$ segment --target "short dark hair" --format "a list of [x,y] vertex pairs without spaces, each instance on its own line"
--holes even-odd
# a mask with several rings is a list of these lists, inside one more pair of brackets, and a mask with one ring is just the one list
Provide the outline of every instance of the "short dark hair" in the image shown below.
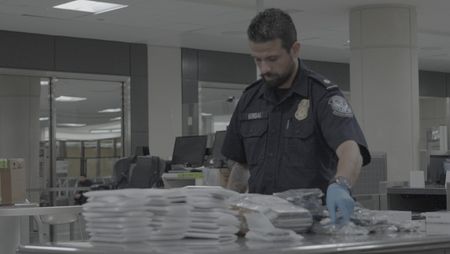
[[289,51],[292,46],[297,40],[297,34],[296,29],[291,17],[285,12],[279,9],[274,8],[270,8],[258,13],[252,20],[247,30],[247,34],[250,41],[258,43],[266,42],[277,39],[280,39],[282,43],[282,47]]

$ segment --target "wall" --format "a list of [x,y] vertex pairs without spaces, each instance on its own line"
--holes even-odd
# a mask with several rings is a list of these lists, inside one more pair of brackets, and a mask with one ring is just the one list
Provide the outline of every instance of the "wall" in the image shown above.
[[[131,111],[131,147],[148,145],[147,71],[147,47],[143,44],[133,44],[129,43],[55,36],[5,31],[0,31],[0,68],[9,68],[27,70],[39,70],[44,71],[127,76],[131,77],[130,89]],[[26,157],[27,183],[28,188],[39,188],[37,181],[39,150],[39,116],[31,113],[36,107],[30,106],[34,99],[20,94],[15,102],[28,108],[18,107],[2,107],[2,120],[1,133],[6,136],[3,143],[5,147],[0,149],[3,157]],[[7,93],[9,88],[6,84],[0,84],[0,93]],[[28,119],[20,118],[10,121],[12,115],[28,116]],[[12,103],[7,95],[2,102],[7,103]],[[17,142],[11,145],[16,138]],[[27,129],[31,126],[36,128]]]
[[167,160],[172,154],[174,141],[176,136],[181,136],[182,130],[181,115],[182,103],[181,82],[181,48],[172,48],[148,46],[148,66],[149,80],[148,95],[149,101],[148,108],[149,116],[148,123],[150,135],[148,141],[151,154],[159,156]]
[[211,51],[183,48],[181,52],[182,60],[182,125],[183,135],[198,135],[199,131],[198,91],[198,81],[205,81],[242,84],[248,85],[255,80],[256,74],[256,68],[253,59],[250,55],[244,54]]
[[66,72],[97,74],[131,76],[131,147],[147,145],[148,136],[147,85],[147,45],[110,41],[54,36],[6,31],[0,31],[0,68],[8,68]]

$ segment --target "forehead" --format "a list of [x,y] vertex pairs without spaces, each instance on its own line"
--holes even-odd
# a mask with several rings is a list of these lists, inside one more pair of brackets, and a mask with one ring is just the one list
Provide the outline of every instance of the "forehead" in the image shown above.
[[266,42],[254,42],[250,41],[249,44],[251,55],[255,57],[265,57],[273,55],[278,55],[282,53],[285,49],[282,47],[282,43],[280,39],[277,39]]

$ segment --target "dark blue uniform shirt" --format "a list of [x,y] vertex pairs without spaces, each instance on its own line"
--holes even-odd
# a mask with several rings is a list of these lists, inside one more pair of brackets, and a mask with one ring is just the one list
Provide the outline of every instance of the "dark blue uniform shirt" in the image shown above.
[[325,191],[331,178],[336,174],[337,156],[335,152],[338,146],[345,141],[354,140],[359,146],[364,165],[370,162],[370,156],[364,136],[350,106],[337,86],[321,76],[306,68],[300,60],[299,69],[292,86],[280,100],[275,89],[267,88],[263,80],[258,80],[245,90],[232,116],[222,150],[224,156],[237,162],[247,164],[250,170],[249,187],[249,192],[267,194],[300,188],[319,188]]

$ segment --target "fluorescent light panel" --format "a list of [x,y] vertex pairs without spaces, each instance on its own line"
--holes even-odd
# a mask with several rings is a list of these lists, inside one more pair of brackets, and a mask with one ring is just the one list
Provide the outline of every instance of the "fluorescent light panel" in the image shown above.
[[121,108],[108,108],[110,109],[104,109],[97,112],[101,113],[114,113],[121,112]]
[[76,11],[87,12],[97,14],[103,13],[123,8],[127,7],[128,5],[104,2],[97,1],[83,0],[77,0],[73,1],[58,5],[52,7],[54,8]]
[[110,119],[110,121],[118,121],[122,119],[120,116],[119,117],[115,117]]
[[81,97],[65,96],[60,96],[56,98],[55,101],[64,102],[74,102],[83,101],[87,99],[86,97]]
[[39,119],[40,121],[44,121],[49,120],[49,117],[40,117]]
[[81,127],[86,126],[86,124],[74,123],[58,123],[57,126],[64,127]]

